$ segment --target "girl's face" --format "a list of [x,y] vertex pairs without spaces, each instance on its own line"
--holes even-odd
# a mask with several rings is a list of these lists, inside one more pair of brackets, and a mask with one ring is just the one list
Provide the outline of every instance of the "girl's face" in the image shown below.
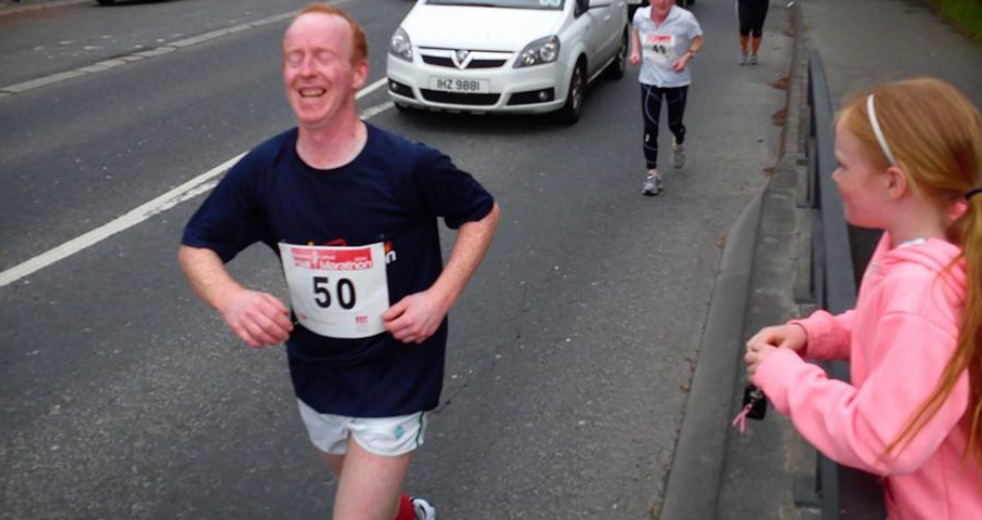
[[884,229],[886,225],[885,217],[887,209],[887,175],[885,169],[878,166],[870,159],[858,139],[846,129],[843,123],[846,117],[858,117],[854,114],[839,119],[836,130],[835,155],[839,166],[832,175],[843,201],[846,220],[852,225],[865,228]]

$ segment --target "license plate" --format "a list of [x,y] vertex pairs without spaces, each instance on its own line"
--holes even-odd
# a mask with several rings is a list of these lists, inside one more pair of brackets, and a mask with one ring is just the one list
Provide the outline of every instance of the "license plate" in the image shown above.
[[448,92],[471,93],[487,93],[490,91],[489,80],[485,79],[468,79],[458,78],[430,77],[430,89],[435,90]]

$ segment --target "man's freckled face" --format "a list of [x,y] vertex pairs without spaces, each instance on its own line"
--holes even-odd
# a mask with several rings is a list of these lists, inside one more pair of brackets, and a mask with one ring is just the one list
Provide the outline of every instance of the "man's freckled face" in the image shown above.
[[329,121],[357,87],[355,67],[351,62],[352,50],[352,37],[350,25],[340,17],[322,14],[306,14],[297,19],[288,30],[284,39],[284,82],[289,102],[301,126],[314,126]]

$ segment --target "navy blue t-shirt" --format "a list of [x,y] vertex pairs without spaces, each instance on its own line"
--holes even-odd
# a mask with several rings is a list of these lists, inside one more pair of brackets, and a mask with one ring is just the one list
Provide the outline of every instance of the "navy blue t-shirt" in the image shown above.
[[[231,168],[187,224],[182,241],[186,246],[213,249],[226,263],[251,244],[262,241],[279,257],[278,243],[342,246],[358,246],[384,242],[388,260],[386,268],[390,305],[408,295],[428,289],[443,270],[437,216],[454,230],[463,223],[483,219],[493,208],[493,198],[473,177],[457,168],[448,157],[435,150],[367,124],[368,132],[366,146],[352,162],[337,169],[319,170],[306,165],[296,152],[297,132],[295,128],[262,143]],[[366,339],[342,339],[319,336],[293,320],[295,327],[287,344],[291,377],[298,398],[319,412],[360,417],[382,417],[409,414],[437,407],[442,386],[447,321],[427,340],[420,345],[401,343],[386,332]]]

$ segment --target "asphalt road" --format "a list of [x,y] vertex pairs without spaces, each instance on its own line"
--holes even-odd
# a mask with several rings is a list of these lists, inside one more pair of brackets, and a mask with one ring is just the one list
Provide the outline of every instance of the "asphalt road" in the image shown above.
[[[667,173],[665,194],[651,199],[639,195],[643,169],[636,69],[621,81],[600,81],[591,89],[580,124],[565,128],[546,118],[405,114],[387,108],[384,88],[363,96],[358,106],[373,113],[368,122],[442,149],[495,193],[504,213],[492,251],[451,315],[451,337],[444,394],[408,480],[409,492],[431,499],[442,518],[647,518],[658,510],[685,402],[723,241],[735,218],[764,183],[779,140],[770,116],[783,106],[784,94],[767,83],[786,72],[791,40],[782,34],[784,11],[772,8],[762,66],[737,67],[732,2],[701,0],[692,8],[703,24],[708,46],[693,64],[695,79],[687,111],[689,162],[682,171]],[[123,518],[327,518],[331,501],[329,473],[309,445],[296,411],[282,348],[250,351],[187,288],[174,260],[180,232],[201,196],[191,199],[2,288],[0,297],[0,519]],[[279,74],[279,41],[288,22],[280,19],[99,72],[0,97],[0,273],[8,271],[159,196],[291,125]],[[0,86],[16,84],[232,27],[267,20],[305,5],[307,1],[179,0],[168,2],[132,1],[108,9],[85,3],[0,17]],[[388,37],[412,4],[394,0],[361,0],[341,3],[366,28],[372,53],[372,82],[382,77]],[[236,258],[230,270],[246,284],[283,295],[282,278],[271,253],[257,247]]]

